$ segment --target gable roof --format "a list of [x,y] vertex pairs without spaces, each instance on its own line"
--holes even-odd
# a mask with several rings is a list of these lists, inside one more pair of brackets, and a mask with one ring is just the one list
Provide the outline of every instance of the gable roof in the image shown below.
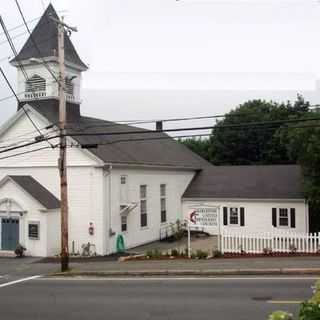
[[55,209],[60,208],[60,201],[48,190],[36,180],[33,177],[24,175],[8,175],[7,177],[12,180],[16,183],[21,187],[35,199],[39,202],[47,209]]
[[[49,18],[51,16],[59,20],[59,18],[51,3],[47,8],[29,37],[17,56],[11,60],[11,63],[15,63],[32,58],[39,58],[58,57],[58,35],[57,26],[55,22]],[[76,51],[69,37],[65,34],[64,38],[65,44],[65,60],[78,66],[85,71],[88,68],[82,61]],[[35,47],[34,42],[38,45]],[[38,51],[37,47],[40,49]]]
[[302,183],[303,183],[301,167],[297,165],[270,165],[266,166],[262,165],[260,166],[211,166],[207,167],[196,175],[184,193],[183,198],[223,198],[254,199],[304,199]]
[[[97,148],[87,150],[106,163],[113,163],[143,165],[169,166],[196,170],[211,164],[180,143],[176,141],[164,133],[160,132],[144,133],[147,129],[144,129],[90,117],[80,116],[79,105],[67,103],[67,133],[114,133],[110,135],[76,136],[72,137],[81,145],[98,144]],[[47,100],[31,101],[27,103],[29,105],[52,123],[58,123],[58,100],[52,99]],[[113,134],[118,133],[128,132],[132,131],[139,132],[134,134]]]

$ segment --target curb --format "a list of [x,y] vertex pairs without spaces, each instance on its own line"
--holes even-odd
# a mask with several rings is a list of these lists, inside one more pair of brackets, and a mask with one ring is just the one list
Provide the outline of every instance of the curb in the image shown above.
[[76,271],[60,272],[49,275],[51,277],[78,277],[82,276],[87,277],[138,277],[175,276],[193,276],[200,277],[242,275],[320,275],[320,268],[281,268],[279,269],[217,269],[195,270],[153,270],[121,271],[117,270],[105,271]]

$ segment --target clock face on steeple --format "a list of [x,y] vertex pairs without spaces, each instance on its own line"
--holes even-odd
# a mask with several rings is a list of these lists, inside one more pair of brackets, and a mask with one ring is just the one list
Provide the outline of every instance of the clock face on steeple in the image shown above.
[[[16,57],[9,62],[18,69],[18,87],[19,97],[21,101],[29,101],[37,99],[58,99],[58,85],[57,80],[59,76],[58,63],[58,35],[57,24],[50,17],[58,19],[58,16],[51,3],[47,8],[24,45]],[[70,102],[80,103],[80,95],[81,73],[89,68],[83,63],[75,49],[67,33],[65,33],[65,65],[66,69],[65,86],[66,100]],[[25,78],[20,67],[22,64],[29,79]]]

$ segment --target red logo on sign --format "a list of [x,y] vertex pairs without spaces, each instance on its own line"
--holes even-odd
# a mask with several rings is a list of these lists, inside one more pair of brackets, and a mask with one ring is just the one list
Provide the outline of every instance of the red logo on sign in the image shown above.
[[194,211],[190,213],[190,221],[195,224],[196,224],[196,218],[198,214],[197,215],[196,211]]

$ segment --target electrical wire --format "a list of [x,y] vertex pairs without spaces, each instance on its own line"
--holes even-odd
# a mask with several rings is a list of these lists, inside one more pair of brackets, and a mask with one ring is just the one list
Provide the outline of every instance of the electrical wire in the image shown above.
[[42,63],[51,75],[59,85],[60,87],[61,85],[63,86],[59,80],[53,72],[45,60],[42,56],[41,50],[39,48],[35,40],[34,39],[32,34],[29,28],[25,18],[22,10],[18,1],[19,0],[15,0],[16,5],[20,14],[24,24],[30,36],[30,38],[33,43],[36,50],[37,50],[41,60],[42,60]]
[[[18,54],[15,47],[13,42],[6,27],[1,15],[0,16],[0,23],[6,36],[11,49],[16,58]],[[42,132],[39,129],[27,112],[24,107],[24,105],[21,105],[21,106],[29,120],[38,132],[40,136],[43,136]],[[22,103],[16,94],[13,88],[10,84],[2,69],[1,68],[1,72],[11,90],[14,94],[16,98],[19,105]],[[24,67],[21,62],[18,59],[17,61],[22,72],[26,80],[29,81],[29,78],[27,73]],[[51,146],[51,144],[48,140],[48,144],[50,144]]]

